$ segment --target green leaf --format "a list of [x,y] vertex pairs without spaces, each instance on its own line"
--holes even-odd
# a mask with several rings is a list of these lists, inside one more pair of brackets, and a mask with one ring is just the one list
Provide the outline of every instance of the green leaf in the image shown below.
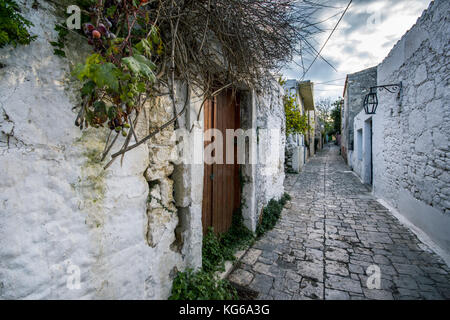
[[64,47],[64,44],[59,42],[54,41],[50,41],[50,44],[55,47],[57,47],[61,49]]
[[150,34],[152,41],[154,44],[159,45],[161,41],[158,30],[155,26],[152,26]]
[[86,58],[86,64],[89,65],[93,64],[97,64],[101,63],[105,61],[103,57],[99,54],[97,53],[93,53],[95,54],[92,54]]
[[138,75],[140,74],[140,66],[139,62],[132,57],[125,57],[127,58],[122,58],[122,61],[126,66],[133,74]]
[[95,86],[95,82],[93,82],[92,80],[85,83],[84,84],[81,90],[82,96],[83,97],[87,95],[89,95],[93,93],[96,85]]
[[65,57],[66,57],[66,55],[64,51],[60,49],[54,49],[54,54],[58,56]]
[[97,86],[101,88],[105,86],[116,92],[119,90],[118,74],[119,70],[114,64],[110,63],[106,63],[101,65],[97,65],[97,66],[92,73],[92,79],[97,85]]
[[150,60],[145,57],[146,56],[136,54],[136,55],[133,56],[136,60],[143,64],[147,65],[151,70],[156,70],[156,65]]
[[117,8],[116,5],[114,5],[110,7],[106,10],[106,15],[109,17],[113,17],[115,13]]
[[115,118],[117,114],[116,110],[116,106],[110,106],[107,111],[107,116],[108,114],[109,119],[111,119],[111,120]]
[[137,50],[138,51],[142,54],[148,57],[151,57],[152,45],[147,39],[143,39],[135,46]]
[[106,114],[107,112],[106,104],[102,101],[98,100],[99,101],[95,101],[93,105],[95,114],[96,113],[101,113]]
[[141,55],[134,55],[131,57],[127,57],[122,59],[122,61],[127,67],[135,76],[139,76],[147,79],[152,82],[153,82],[157,79],[151,69],[157,67],[149,60],[145,57]]
[[138,82],[136,86],[136,90],[141,93],[145,92],[146,90],[146,84],[143,82]]

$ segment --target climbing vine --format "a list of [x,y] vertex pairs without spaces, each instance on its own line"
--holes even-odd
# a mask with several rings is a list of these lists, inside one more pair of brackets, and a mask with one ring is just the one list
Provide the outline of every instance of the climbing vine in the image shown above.
[[[82,104],[74,124],[82,129],[91,126],[97,128],[106,126],[111,130],[105,145],[102,160],[106,157],[120,134],[126,138],[121,149],[105,167],[106,169],[117,156],[132,149],[150,138],[149,136],[139,141],[134,130],[140,112],[145,101],[157,92],[154,86],[157,78],[155,72],[164,48],[156,21],[151,21],[148,10],[144,10],[148,0],[135,1],[106,1],[98,0],[90,8],[91,22],[83,23],[83,31],[93,49],[94,53],[88,56],[84,64],[78,64],[71,73],[82,82],[81,94]],[[130,146],[131,137],[135,138],[135,144]],[[57,41],[54,45],[60,50],[61,46]],[[112,133],[116,135],[111,138]]]
[[6,45],[13,45],[14,47],[18,45],[24,45],[28,44],[36,38],[36,36],[31,36],[28,30],[29,27],[34,26],[31,22],[23,17],[20,13],[20,9],[17,3],[13,0],[0,0],[0,48]]
[[[244,83],[253,87],[261,86],[271,79],[269,70],[279,67],[293,56],[301,53],[301,40],[321,30],[308,20],[320,6],[309,2],[266,0],[233,1],[227,0],[79,0],[75,2],[82,7],[82,31],[93,51],[86,61],[75,68],[72,74],[82,82],[81,94],[82,102],[75,124],[82,129],[89,127],[106,127],[110,129],[101,159],[105,159],[116,142],[123,141],[123,145],[118,152],[113,153],[105,169],[120,156],[144,143],[161,131],[175,123],[186,110],[191,86],[200,87],[206,100],[227,88]],[[145,102],[157,96],[170,96],[174,118],[139,140],[134,129]],[[186,85],[186,100],[180,112],[176,110],[174,85],[177,79]],[[58,40],[51,42],[57,55],[64,56],[64,39],[67,34],[58,28]],[[247,23],[249,16],[254,17],[251,24]],[[118,135],[123,135],[126,139],[118,141]],[[266,28],[271,25],[271,31]]]

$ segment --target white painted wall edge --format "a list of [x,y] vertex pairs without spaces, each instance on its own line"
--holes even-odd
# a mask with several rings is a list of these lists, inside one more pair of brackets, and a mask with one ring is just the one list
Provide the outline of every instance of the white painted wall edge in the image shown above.
[[429,248],[422,248],[431,250],[441,257],[450,268],[450,254],[448,253],[438,245],[424,232],[407,219],[407,218],[390,205],[383,199],[377,198],[377,201],[389,210],[392,215],[398,219],[400,223],[412,231],[424,245]]

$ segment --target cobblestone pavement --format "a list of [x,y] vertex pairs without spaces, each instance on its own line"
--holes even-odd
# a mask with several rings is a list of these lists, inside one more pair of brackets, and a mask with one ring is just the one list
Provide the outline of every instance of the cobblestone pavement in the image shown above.
[[[286,190],[292,197],[291,206],[285,209],[276,227],[261,238],[247,252],[238,266],[229,277],[230,281],[258,292],[258,299],[333,299],[450,299],[450,270],[441,258],[420,242],[414,234],[405,227],[384,207],[371,196],[369,188],[361,183],[358,178],[351,173],[339,154],[339,148],[329,145],[308,162],[300,174],[287,176],[285,184]],[[380,289],[369,289],[367,283],[368,277],[376,270],[367,268],[373,265],[378,266],[381,273]]]

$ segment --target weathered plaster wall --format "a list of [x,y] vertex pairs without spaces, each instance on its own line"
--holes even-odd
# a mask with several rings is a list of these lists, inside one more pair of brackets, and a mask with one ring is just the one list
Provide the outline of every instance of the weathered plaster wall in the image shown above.
[[[243,129],[253,129],[257,137],[254,143],[249,145],[248,154],[253,153],[257,159],[256,164],[249,164],[241,166],[244,182],[242,193],[243,203],[242,212],[245,224],[250,230],[254,231],[258,223],[262,209],[272,198],[279,199],[284,192],[284,170],[286,135],[285,132],[285,118],[283,102],[284,91],[275,80],[271,85],[266,87],[265,90],[257,92],[254,90],[243,92],[241,99],[241,125]],[[262,132],[266,132],[269,136],[262,134]]]
[[[372,150],[376,150],[379,145],[374,142],[375,146],[372,146],[370,137],[373,133],[373,119],[377,116],[367,115],[363,109],[361,112],[354,117],[354,149],[348,152],[349,161],[352,165],[352,170],[359,176],[363,183],[370,184],[372,183],[371,162],[371,158],[373,153]],[[358,139],[362,139],[359,142]]]
[[305,148],[303,140],[304,136],[300,134],[291,134],[286,138],[285,159],[285,172],[290,172],[299,173],[302,169],[305,162]]
[[[73,110],[79,102],[77,92],[78,83],[71,81],[69,76],[70,66],[83,60],[90,48],[74,34],[69,35],[67,59],[54,56],[49,41],[58,38],[53,26],[58,22],[53,8],[48,2],[40,1],[37,9],[31,9],[31,0],[22,7],[23,14],[35,24],[31,31],[39,37],[28,46],[8,47],[0,50],[0,60],[4,66],[0,70],[0,299],[30,298],[61,299],[146,299],[167,298],[175,272],[188,266],[197,267],[201,265],[201,214],[198,210],[199,200],[196,194],[201,187],[196,182],[184,195],[191,200],[176,204],[185,210],[177,213],[173,197],[171,153],[175,146],[166,133],[126,154],[122,167],[118,160],[105,172],[98,160],[107,132],[96,129],[81,131],[73,125],[77,110]],[[138,136],[142,137],[152,128],[172,116],[171,104],[162,98],[149,104],[137,127]],[[79,289],[70,285],[78,272],[81,281]],[[184,103],[184,92],[181,88],[177,98]],[[181,174],[191,174],[196,170],[188,167]]]
[[388,202],[415,225],[426,233],[440,246],[445,250],[450,251],[450,160],[450,148],[449,144],[450,130],[450,93],[449,86],[450,76],[449,41],[450,27],[449,20],[450,2],[443,0],[435,0],[412,27],[395,46],[387,57],[378,67],[378,85],[403,82],[403,92],[400,100],[396,100],[396,95],[378,91],[379,103],[377,113],[373,118],[374,193]]
[[257,124],[257,131],[264,129],[271,133],[270,139],[264,139],[264,137],[260,137],[258,143],[258,161],[256,185],[257,203],[257,212],[259,215],[263,207],[273,198],[279,199],[284,192],[284,171],[285,149],[286,137],[285,116],[283,104],[283,97],[284,93],[281,87],[274,81],[272,85],[261,92],[256,92]]

